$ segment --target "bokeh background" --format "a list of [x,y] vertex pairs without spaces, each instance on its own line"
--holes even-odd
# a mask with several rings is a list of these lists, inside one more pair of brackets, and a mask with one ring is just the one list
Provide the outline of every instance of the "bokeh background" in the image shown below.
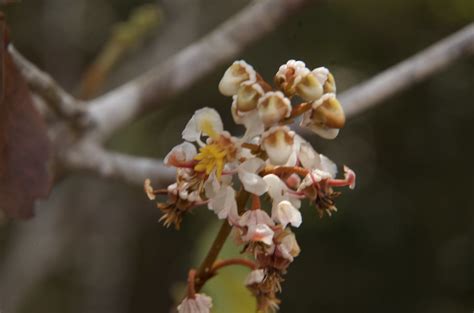
[[[345,191],[338,201],[339,212],[331,218],[320,219],[312,208],[303,208],[303,225],[295,231],[303,251],[290,268],[283,287],[281,312],[319,312],[323,313],[372,312],[462,313],[474,311],[474,78],[474,61],[471,57],[352,119],[336,140],[327,141],[314,136],[306,136],[319,152],[326,154],[339,164],[347,164],[357,172],[358,186],[354,191]],[[160,214],[139,187],[103,180],[85,174],[67,178],[55,187],[49,199],[41,204],[34,219],[26,222],[5,221],[0,228],[0,309],[5,313],[91,313],[166,312],[181,293],[188,268],[199,263],[218,227],[213,214],[204,208],[187,217],[180,232],[164,228],[158,221]],[[310,67],[327,66],[335,74],[339,92],[364,80],[474,21],[474,0],[410,0],[332,0],[314,2],[271,33],[248,48],[239,57],[252,64],[265,78],[270,79],[281,64],[292,58],[301,59]],[[133,9],[146,3],[155,3],[163,13],[159,26],[132,48],[108,76],[103,92],[132,78],[204,35],[246,5],[249,1],[186,0],[140,1],[124,0],[34,0],[5,8],[15,45],[23,54],[57,79],[67,89],[77,95],[82,75],[101,50],[118,23],[127,19]],[[159,158],[181,140],[180,133],[193,111],[203,106],[215,107],[224,118],[227,129],[239,133],[230,117],[230,100],[218,94],[217,84],[226,66],[222,66],[154,113],[124,129],[109,142],[109,147],[122,152]],[[216,313],[251,313],[253,301],[242,284],[246,269],[228,269],[209,284],[205,292],[213,296]],[[230,243],[225,249],[226,256],[239,253]]]

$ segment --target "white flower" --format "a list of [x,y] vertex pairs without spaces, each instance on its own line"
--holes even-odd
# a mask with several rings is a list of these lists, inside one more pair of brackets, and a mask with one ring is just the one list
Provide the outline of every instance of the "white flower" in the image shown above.
[[309,169],[315,168],[320,166],[321,164],[321,160],[320,156],[309,143],[302,138],[298,136],[299,138],[300,143],[299,145],[299,149],[297,153],[298,159],[303,167]]
[[196,147],[192,144],[188,142],[184,142],[179,145],[175,146],[167,155],[164,160],[164,164],[168,166],[174,166],[178,167],[184,163],[189,162],[193,160],[197,153]]
[[337,173],[337,165],[331,160],[324,155],[322,154],[320,154],[320,160],[321,162],[319,168],[323,171],[327,172],[333,178],[335,178]]
[[196,293],[194,298],[190,298],[186,297],[177,308],[178,312],[181,313],[210,313],[210,309],[212,308],[212,299],[206,295],[202,294]]
[[272,245],[273,241],[274,232],[268,225],[264,224],[258,224],[256,225],[250,225],[248,228],[246,235],[241,238],[245,241],[259,242],[262,242],[267,245]]
[[272,199],[272,217],[275,221],[285,225],[285,226],[289,223],[296,227],[300,225],[302,221],[301,215],[298,209],[301,205],[301,201],[295,197],[291,195],[291,191],[283,181],[277,176],[273,174],[270,174],[263,177],[264,181],[267,183],[268,189],[267,193]]
[[293,146],[295,133],[286,126],[276,126],[271,128],[262,135],[262,147],[266,152],[269,158],[270,162],[274,165],[284,165],[288,160],[293,151]]
[[268,245],[272,245],[274,232],[269,226],[274,226],[274,222],[268,215],[266,212],[260,209],[256,209],[247,211],[242,215],[239,221],[239,225],[243,227],[247,227],[247,233],[241,238],[245,241],[262,242]]
[[247,160],[240,165],[238,169],[238,174],[239,178],[243,185],[245,190],[256,195],[260,196],[267,191],[267,186],[264,180],[257,174],[265,167],[265,163],[262,159],[258,158],[252,158]]
[[248,286],[255,284],[261,283],[265,277],[265,271],[262,269],[257,269],[252,271],[248,274],[248,275],[245,281],[245,285]]
[[231,186],[227,185],[221,185],[215,194],[209,199],[208,208],[216,213],[219,219],[224,219],[228,218],[230,222],[235,222],[238,218],[237,204],[235,198],[235,190]]
[[203,134],[212,138],[216,138],[223,130],[223,124],[220,116],[217,111],[211,108],[206,107],[196,111],[186,126],[182,133],[182,137],[187,141],[200,143],[200,145],[204,145],[200,139]]
[[272,210],[272,217],[275,221],[280,223],[284,228],[289,224],[295,227],[299,227],[302,222],[302,216],[299,210],[294,207],[292,203],[286,200],[283,200],[277,205],[275,210]]
[[236,61],[227,69],[219,83],[219,90],[222,94],[227,96],[231,96],[236,94],[239,88],[241,83],[247,81],[256,81],[256,73],[252,66],[248,64],[245,61],[241,60],[240,61]]
[[253,225],[262,224],[271,225],[269,226],[274,226],[274,222],[273,221],[270,217],[264,210],[259,209],[255,209],[253,210],[249,210],[247,211],[241,216],[239,221],[239,225],[244,227],[245,226],[249,227]]
[[290,116],[292,108],[291,104],[289,99],[285,97],[283,93],[279,91],[275,92],[272,91],[268,92],[258,100],[258,104],[257,106],[259,115],[262,121],[266,126],[270,126]]
[[246,131],[241,141],[244,142],[251,140],[255,137],[260,135],[264,132],[265,126],[261,121],[257,110],[253,110],[248,112],[240,112],[237,110],[237,106],[235,98],[231,108],[231,112],[234,120],[236,124],[244,125],[246,127]]

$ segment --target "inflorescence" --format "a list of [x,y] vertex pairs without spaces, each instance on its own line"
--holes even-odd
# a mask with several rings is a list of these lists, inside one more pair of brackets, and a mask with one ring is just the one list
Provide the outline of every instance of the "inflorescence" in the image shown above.
[[[219,84],[219,90],[224,95],[233,97],[231,111],[235,123],[245,126],[246,131],[242,137],[235,137],[225,130],[220,116],[214,109],[206,107],[196,111],[182,133],[184,142],[174,147],[165,158],[164,163],[177,169],[176,182],[163,189],[154,190],[149,179],[145,180],[145,191],[151,201],[160,195],[167,196],[167,201],[156,204],[163,214],[160,220],[167,226],[174,225],[178,230],[185,214],[197,207],[206,206],[233,228],[238,244],[242,245],[242,252],[251,256],[253,261],[242,258],[214,262],[205,277],[197,277],[198,273],[194,269],[189,272],[187,296],[178,307],[179,313],[211,312],[212,300],[207,295],[196,292],[218,269],[228,265],[244,265],[252,270],[244,283],[256,298],[259,312],[275,312],[280,302],[276,295],[281,291],[281,283],[288,267],[301,250],[290,227],[298,227],[302,224],[301,201],[305,199],[313,206],[320,217],[336,212],[335,200],[339,193],[332,188],[348,186],[353,189],[355,185],[355,173],[344,165],[344,178],[336,178],[337,166],[327,157],[316,152],[313,146],[289,128],[296,118],[301,117],[300,125],[327,139],[334,139],[345,123],[345,115],[336,97],[336,87],[333,75],[324,66],[310,71],[302,61],[291,60],[280,67],[274,78],[275,90],[245,61],[236,61],[226,71]],[[261,206],[268,202],[268,210]]]

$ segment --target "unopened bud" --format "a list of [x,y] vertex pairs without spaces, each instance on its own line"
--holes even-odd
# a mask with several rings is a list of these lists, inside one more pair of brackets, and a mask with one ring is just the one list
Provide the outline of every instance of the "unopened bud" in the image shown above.
[[323,90],[324,94],[331,93],[336,93],[336,85],[334,77],[329,71],[326,67],[320,67],[315,69],[312,72],[316,77],[322,86],[323,86]]
[[341,105],[334,94],[325,94],[321,99],[313,103],[313,109],[303,115],[303,119],[300,126],[311,129],[314,132],[324,138],[329,139],[333,139],[338,135],[339,129],[343,127],[345,123],[345,116]]
[[274,78],[275,84],[286,96],[291,97],[297,93],[296,87],[303,78],[311,72],[306,68],[305,63],[301,61],[289,60],[288,62],[280,67]]
[[336,93],[336,85],[335,80],[333,75],[329,72],[328,75],[326,82],[325,82],[323,87],[324,91],[324,93]]
[[291,104],[289,99],[285,97],[282,92],[276,91],[278,92],[268,92],[258,100],[258,112],[261,119],[263,123],[267,126],[277,123],[285,118],[289,117],[291,113]]
[[329,94],[329,96],[324,99],[322,99],[321,103],[313,104],[313,116],[315,120],[322,123],[327,127],[332,128],[340,128],[344,127],[345,123],[345,116],[344,112],[340,103],[337,99],[334,94]]
[[309,73],[308,75],[304,76],[301,80],[296,86],[296,94],[306,101],[313,101],[318,99],[322,96],[323,92],[323,87],[316,77],[313,73]]
[[248,80],[252,81],[256,81],[256,73],[252,66],[248,64],[245,61],[241,60],[240,61],[236,61],[227,69],[222,78],[219,84],[219,90],[223,95],[227,96],[231,96],[237,94],[239,88],[241,83]]
[[266,152],[270,160],[273,165],[284,165],[288,160],[293,150],[294,139],[295,133],[291,131],[288,127],[284,126],[278,126],[272,128],[262,135],[262,147]]
[[263,89],[261,88],[259,84],[251,82],[245,82],[241,84],[238,90],[236,98],[235,97],[237,111],[246,112],[254,110],[257,106],[258,101],[264,93]]

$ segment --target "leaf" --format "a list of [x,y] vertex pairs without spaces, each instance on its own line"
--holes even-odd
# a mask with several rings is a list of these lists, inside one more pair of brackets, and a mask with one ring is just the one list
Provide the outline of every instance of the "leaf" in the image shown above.
[[[51,184],[51,179],[47,169],[47,164],[50,153],[50,145],[45,124],[33,105],[32,97],[25,81],[16,67],[11,56],[6,50],[4,40],[2,45],[0,54],[3,58],[0,76],[1,82],[0,115],[0,207],[9,217],[26,219],[33,216],[35,200],[48,196]],[[3,36],[5,27],[1,27]]]

